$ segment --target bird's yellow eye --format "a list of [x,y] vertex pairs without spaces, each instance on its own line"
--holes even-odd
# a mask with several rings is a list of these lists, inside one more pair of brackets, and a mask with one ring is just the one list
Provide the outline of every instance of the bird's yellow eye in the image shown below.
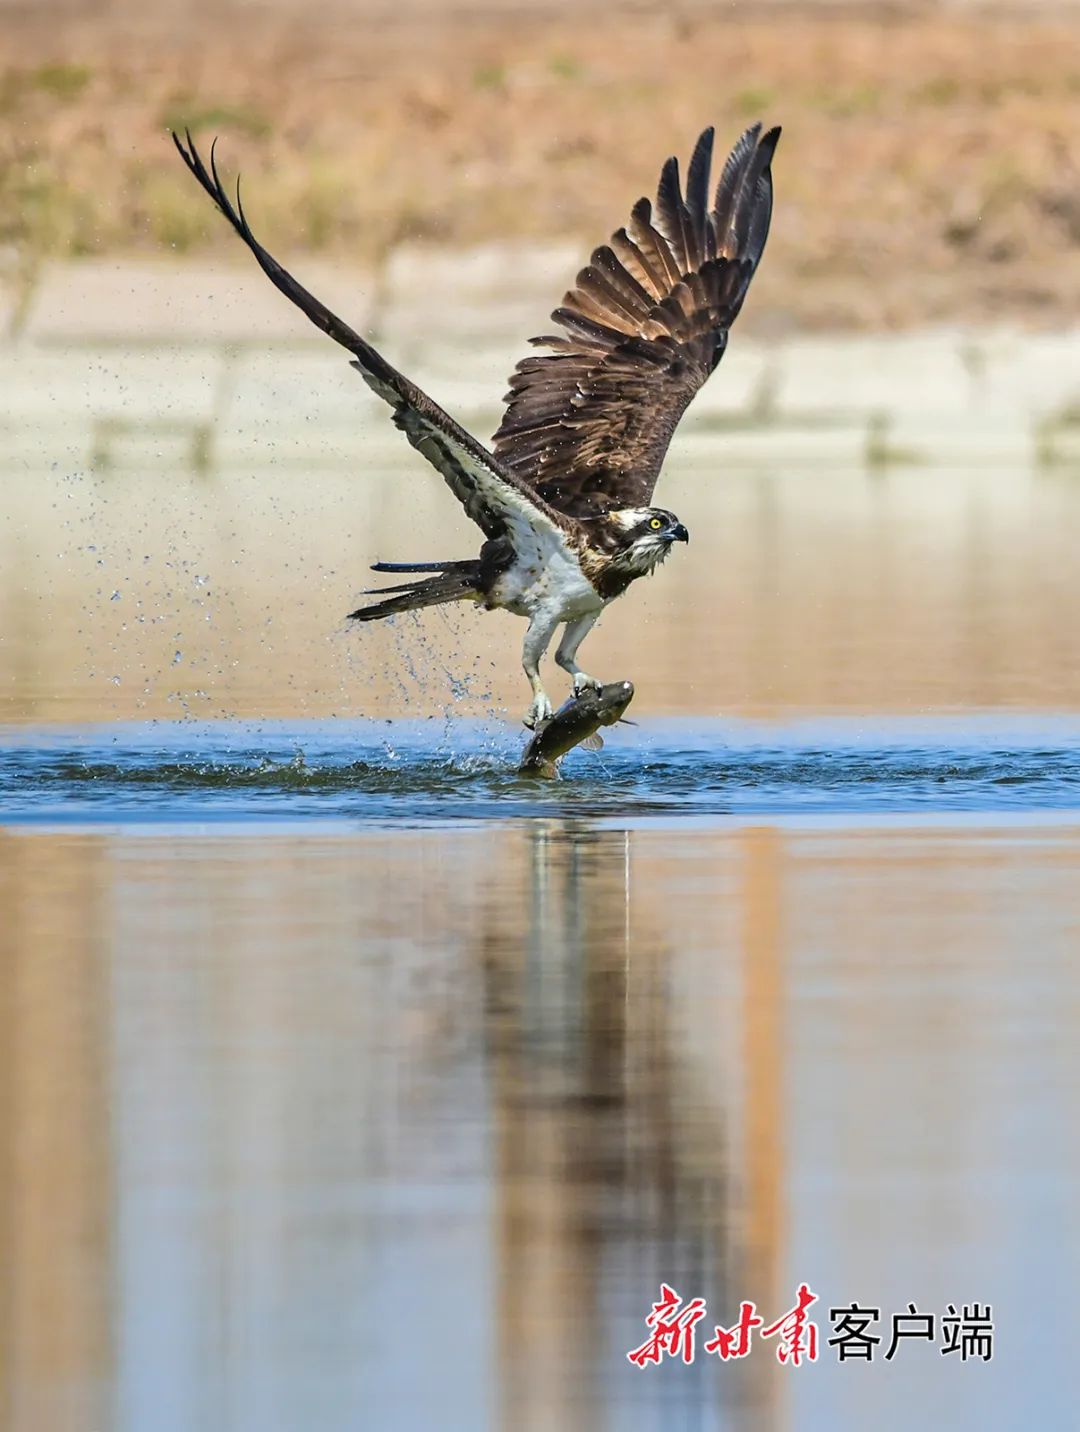
[[663,523],[661,519],[654,517],[649,522],[650,529],[655,530],[662,529]]

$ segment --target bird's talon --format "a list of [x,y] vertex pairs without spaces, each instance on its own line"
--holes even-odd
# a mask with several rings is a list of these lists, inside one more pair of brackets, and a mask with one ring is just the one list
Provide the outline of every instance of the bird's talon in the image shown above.
[[552,717],[553,711],[549,698],[545,696],[535,698],[524,718],[523,724],[530,730],[534,730]]
[[579,694],[585,690],[600,690],[602,687],[602,682],[584,672],[579,672],[574,675],[573,682],[573,687],[575,695]]

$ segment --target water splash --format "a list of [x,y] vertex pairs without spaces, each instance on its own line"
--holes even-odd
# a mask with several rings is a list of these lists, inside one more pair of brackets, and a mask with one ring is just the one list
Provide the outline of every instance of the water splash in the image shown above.
[[664,723],[647,731],[611,729],[603,758],[584,752],[571,753],[559,783],[535,783],[516,776],[522,741],[505,725],[494,735],[482,722],[457,722],[458,749],[446,751],[435,722],[315,722],[301,730],[267,722],[254,729],[235,723],[151,723],[57,735],[47,730],[22,729],[8,733],[0,762],[0,805],[7,820],[219,821],[224,820],[339,820],[392,826],[517,818],[560,813],[619,823],[644,819],[729,818],[763,820],[894,817],[924,821],[966,816],[990,820],[1055,815],[1080,820],[1080,722],[1065,730],[976,737],[970,717],[961,722],[944,721],[918,737],[878,729],[871,740],[857,723],[822,734],[721,722],[704,724]]

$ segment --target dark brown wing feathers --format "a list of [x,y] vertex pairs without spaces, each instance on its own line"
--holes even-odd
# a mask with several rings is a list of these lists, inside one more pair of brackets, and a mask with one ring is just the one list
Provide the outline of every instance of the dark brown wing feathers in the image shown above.
[[634,206],[628,226],[615,232],[609,245],[597,249],[552,317],[566,335],[533,339],[551,353],[522,360],[512,377],[505,416],[494,442],[494,451],[506,467],[532,486],[544,501],[566,514],[584,518],[615,508],[649,503],[670,439],[683,411],[719,361],[765,245],[772,208],[771,160],[781,131],[755,126],[742,136],[725,162],[710,209],[707,203],[714,131],[705,130],[692,153],[684,196],[676,159],[669,159],[661,171],[655,208],[644,198]]
[[703,132],[696,145],[688,170],[686,204],[693,231],[697,261],[691,266],[696,269],[706,258],[715,256],[706,252],[706,234],[712,230],[707,221],[708,189],[711,166],[714,132],[711,126]]
[[354,331],[297,282],[253,237],[237,193],[235,205],[222,185],[211,148],[209,170],[191,140],[174,139],[184,162],[249,248],[268,277],[315,325],[352,353],[366,382],[393,407],[397,424],[438,469],[488,537],[502,536],[509,520],[543,520],[567,530],[576,518],[649,502],[671,437],[687,405],[719,361],[767,239],[772,205],[771,159],[780,133],[747,129],[726,160],[709,210],[707,200],[714,131],[703,132],[690,160],[684,197],[674,157],[662,169],[655,208],[644,198],[634,205],[628,225],[595,251],[552,318],[564,333],[531,340],[551,352],[521,361],[512,377],[506,412],[491,454]]

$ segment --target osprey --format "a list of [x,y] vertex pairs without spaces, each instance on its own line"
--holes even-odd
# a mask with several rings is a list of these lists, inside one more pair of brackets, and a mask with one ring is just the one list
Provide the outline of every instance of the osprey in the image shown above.
[[354,355],[353,366],[393,411],[393,420],[414,447],[438,470],[486,539],[476,560],[374,564],[379,573],[410,574],[407,580],[369,593],[382,599],[349,614],[362,622],[446,602],[469,600],[528,618],[522,661],[534,695],[525,723],[532,728],[552,715],[538,667],[559,625],[565,626],[554,660],[572,676],[575,691],[601,685],[577,665],[578,647],[607,604],[665,559],[675,542],[688,542],[688,530],[671,511],[649,505],[671,437],[685,409],[719,362],[765,246],[772,210],[771,162],[781,131],[753,126],[742,135],[727,158],[709,207],[709,181],[714,131],[707,128],[693,149],[684,195],[675,157],[662,167],[655,208],[643,197],[607,246],[599,247],[551,317],[563,333],[531,340],[550,352],[520,361],[512,377],[504,417],[490,449],[480,443],[292,277],[253,236],[238,193],[232,202],[219,176],[212,145],[208,170],[192,139],[172,136],[185,164],[255,256],[266,275],[313,323]]

